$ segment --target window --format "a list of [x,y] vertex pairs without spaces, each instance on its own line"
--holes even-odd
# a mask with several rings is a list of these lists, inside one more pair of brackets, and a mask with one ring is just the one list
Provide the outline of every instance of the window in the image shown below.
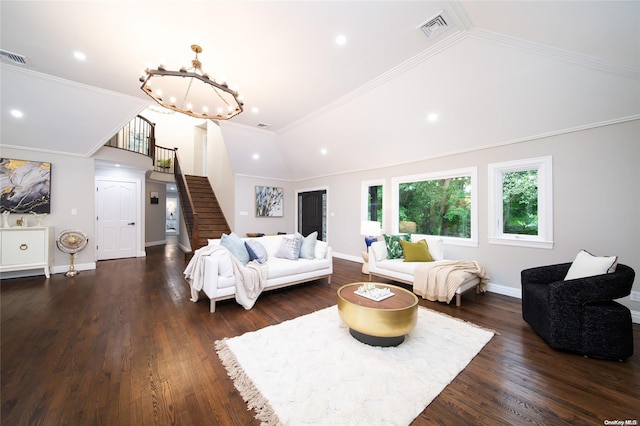
[[477,201],[476,168],[471,168],[397,178],[393,178],[394,203],[393,220],[394,232],[414,233],[441,236],[449,243],[453,244],[477,246]]
[[370,181],[362,182],[362,212],[361,219],[363,220],[380,222],[383,230],[384,230],[383,213],[383,208],[384,180],[378,180],[374,181]]
[[501,163],[489,164],[489,243],[544,248],[549,249],[553,247],[552,165],[552,160],[550,156]]

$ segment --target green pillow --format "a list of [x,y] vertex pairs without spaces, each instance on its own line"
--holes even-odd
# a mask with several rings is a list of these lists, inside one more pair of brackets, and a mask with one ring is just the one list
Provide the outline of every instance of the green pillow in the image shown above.
[[400,241],[410,241],[410,235],[406,234],[398,235],[391,235],[383,234],[387,249],[388,256],[386,257],[389,259],[399,259],[403,258],[403,250]]
[[404,253],[404,262],[433,262],[434,260],[430,254],[426,240],[423,239],[415,243],[405,241],[401,240],[400,243]]

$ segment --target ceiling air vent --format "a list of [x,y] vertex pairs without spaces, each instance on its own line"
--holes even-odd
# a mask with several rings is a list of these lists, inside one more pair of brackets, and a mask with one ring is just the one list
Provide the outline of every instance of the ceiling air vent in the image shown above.
[[271,127],[271,125],[264,123],[260,122],[256,124],[256,127],[263,129],[266,129]]
[[430,39],[434,37],[438,34],[446,30],[449,26],[442,11],[435,16],[431,18],[422,24],[418,27],[424,32],[426,36]]
[[24,66],[29,66],[30,64],[26,56],[21,55],[3,50],[0,50],[0,58],[5,61]]

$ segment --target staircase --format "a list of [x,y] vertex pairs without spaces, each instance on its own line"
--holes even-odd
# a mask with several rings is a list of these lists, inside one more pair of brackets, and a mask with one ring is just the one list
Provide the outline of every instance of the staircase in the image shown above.
[[223,233],[231,234],[230,229],[207,177],[183,175],[177,151],[175,152],[174,173],[175,181],[178,188],[179,199],[191,246],[192,253],[199,248],[208,245],[208,239],[220,239]]

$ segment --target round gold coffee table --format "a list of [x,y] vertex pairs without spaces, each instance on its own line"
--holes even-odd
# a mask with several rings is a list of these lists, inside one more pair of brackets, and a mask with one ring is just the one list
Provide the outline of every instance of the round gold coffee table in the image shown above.
[[[414,328],[417,322],[418,297],[406,289],[396,286],[387,284],[358,282],[342,286],[337,292],[338,308],[341,319],[349,326],[351,336],[362,342],[374,346],[397,346],[403,342],[406,334]],[[379,288],[387,287],[395,295],[379,301],[375,301],[355,293],[364,284],[375,284]]]

